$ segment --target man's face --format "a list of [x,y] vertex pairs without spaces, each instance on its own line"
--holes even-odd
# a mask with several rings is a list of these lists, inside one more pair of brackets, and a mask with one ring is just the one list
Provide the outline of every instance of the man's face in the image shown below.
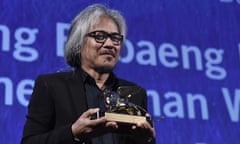
[[[81,60],[82,68],[87,69],[92,69],[96,70],[100,72],[107,72],[111,71],[117,62],[119,57],[121,44],[115,45],[109,36],[104,42],[102,42],[96,41],[94,37],[90,36],[86,36],[85,42],[82,48],[81,49]],[[89,33],[96,31],[101,31],[105,32],[109,34],[115,33],[119,33],[116,25],[114,21],[108,17],[104,16],[102,16],[98,22],[91,28],[90,29]],[[100,33],[95,33],[98,34]]]

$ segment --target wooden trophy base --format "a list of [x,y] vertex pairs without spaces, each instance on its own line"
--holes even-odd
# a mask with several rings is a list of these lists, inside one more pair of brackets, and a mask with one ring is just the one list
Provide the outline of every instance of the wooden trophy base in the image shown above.
[[108,121],[114,121],[122,123],[125,123],[134,124],[146,122],[146,117],[144,116],[139,116],[133,115],[123,114],[115,113],[105,112],[105,116]]

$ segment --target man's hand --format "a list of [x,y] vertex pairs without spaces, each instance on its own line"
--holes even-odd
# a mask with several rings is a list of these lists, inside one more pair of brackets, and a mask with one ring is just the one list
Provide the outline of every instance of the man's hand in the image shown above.
[[[137,123],[137,124],[132,126],[132,134],[134,135],[132,135],[135,141],[140,144],[155,143],[155,132],[154,128],[150,123],[146,121],[146,122],[141,123]],[[150,117],[150,115],[148,114],[146,114],[146,117]]]
[[90,109],[83,113],[72,125],[72,128],[71,126],[73,136],[82,140],[86,138],[91,137],[91,135],[94,135],[98,133],[97,131],[101,128],[97,128],[104,125],[106,121],[106,119],[105,117],[101,117],[96,119],[92,119],[93,116],[96,115],[97,112],[99,112],[99,108],[93,108],[95,109]]

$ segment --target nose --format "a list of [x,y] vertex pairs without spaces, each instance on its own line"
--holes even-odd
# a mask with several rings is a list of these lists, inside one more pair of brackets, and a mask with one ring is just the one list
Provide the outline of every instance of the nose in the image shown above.
[[107,37],[106,41],[105,41],[104,45],[113,46],[114,46],[113,42],[110,37]]

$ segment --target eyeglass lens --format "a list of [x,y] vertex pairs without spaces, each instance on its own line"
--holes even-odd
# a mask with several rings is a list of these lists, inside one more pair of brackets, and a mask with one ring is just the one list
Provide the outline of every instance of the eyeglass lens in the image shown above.
[[100,43],[104,43],[107,39],[109,37],[112,41],[114,45],[120,45],[123,39],[123,36],[121,34],[117,33],[108,33],[104,31],[93,31],[95,32],[91,32],[87,34],[89,36],[94,38],[96,42]]

